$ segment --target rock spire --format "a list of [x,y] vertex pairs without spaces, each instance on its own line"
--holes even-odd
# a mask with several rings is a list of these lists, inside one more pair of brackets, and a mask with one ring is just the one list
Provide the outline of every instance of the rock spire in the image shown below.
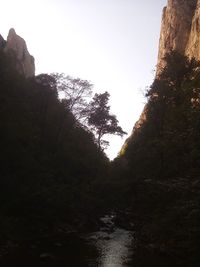
[[13,51],[16,57],[17,63],[16,61],[16,66],[17,70],[27,78],[29,77],[33,77],[35,74],[35,68],[34,57],[29,54],[25,40],[16,34],[15,30],[11,27],[8,34],[7,41],[4,40],[2,36],[0,36],[0,49],[3,49],[6,54],[9,51]]

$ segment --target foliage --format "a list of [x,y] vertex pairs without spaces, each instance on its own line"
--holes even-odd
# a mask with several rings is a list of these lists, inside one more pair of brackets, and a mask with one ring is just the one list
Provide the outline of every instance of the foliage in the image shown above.
[[199,258],[198,250],[199,244],[199,235],[200,229],[198,223],[200,211],[199,185],[200,143],[199,135],[200,129],[200,63],[194,60],[181,55],[176,52],[167,55],[165,59],[167,63],[160,76],[155,79],[147,94],[148,100],[146,111],[146,119],[143,123],[140,128],[135,131],[133,136],[129,138],[124,154],[115,160],[113,174],[118,179],[124,176],[128,181],[122,190],[129,189],[129,193],[127,192],[125,206],[131,206],[134,214],[134,220],[138,221],[138,236],[140,244],[142,248],[148,248],[155,253],[164,253],[177,255],[180,265],[194,266],[198,262]]
[[[13,57],[0,52],[0,147],[1,151],[0,160],[0,221],[1,225],[0,240],[11,238],[26,238],[37,235],[41,235],[58,227],[58,224],[70,225],[77,228],[81,227],[81,223],[93,217],[96,203],[94,198],[93,183],[107,172],[108,160],[93,141],[93,135],[76,123],[76,119],[70,110],[58,99],[55,80],[51,76],[44,74],[28,80],[18,74],[12,64]],[[12,227],[13,233],[9,232]]]
[[64,94],[63,100],[61,101],[65,102],[68,108],[73,114],[77,122],[81,124],[81,125],[85,125],[87,116],[88,105],[90,100],[92,96],[92,90],[93,86],[89,81],[78,78],[73,78],[62,73],[63,74],[53,73],[55,74],[51,74],[51,77],[55,79],[56,84],[58,92]]
[[118,124],[118,121],[115,115],[110,114],[110,106],[108,106],[109,95],[108,91],[104,93],[100,94],[95,94],[90,104],[89,111],[88,123],[91,127],[91,129],[95,134],[97,142],[98,147],[102,149],[102,150],[110,143],[107,141],[102,139],[104,135],[108,134],[112,134],[122,136],[126,134]]
[[93,133],[95,137],[97,144],[99,148],[104,149],[109,145],[108,141],[102,139],[103,136],[107,134],[115,134],[121,136],[126,134],[118,124],[118,121],[115,115],[110,114],[110,106],[108,106],[108,101],[110,96],[108,92],[100,94],[95,94],[91,101],[93,85],[89,82],[87,80],[83,80],[79,78],[73,78],[69,76],[62,74],[55,73],[48,77],[43,75],[41,76],[43,84],[48,82],[50,86],[55,85],[57,89],[58,93],[64,93],[64,96],[62,100],[63,103],[69,111],[73,114],[77,124],[81,125],[83,127],[88,131]]
[[[193,139],[192,136],[197,134],[198,129],[197,124],[199,113],[198,99],[199,85],[199,80],[198,63],[188,59],[176,53],[168,55],[167,61],[168,63],[160,77],[154,81],[147,95],[149,99],[147,106],[146,120],[132,139],[130,139],[126,152],[126,157],[131,166],[137,166],[134,172],[143,177],[147,177],[151,176],[154,179],[161,177],[159,179],[173,175],[185,175],[192,167],[190,158],[191,146],[198,147],[197,138]],[[177,65],[182,67],[176,76]],[[174,62],[171,67],[170,62]],[[180,73],[185,73],[181,77]],[[171,79],[171,73],[173,74]]]

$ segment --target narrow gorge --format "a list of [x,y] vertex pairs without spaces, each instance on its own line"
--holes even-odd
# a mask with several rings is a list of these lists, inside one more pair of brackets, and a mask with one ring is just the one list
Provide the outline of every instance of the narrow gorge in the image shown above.
[[[169,0],[163,11],[155,79],[146,92],[147,102],[140,117],[117,157],[111,162],[103,151],[108,143],[101,137],[107,133],[126,134],[119,125],[115,115],[110,114],[108,105],[109,93],[97,94],[87,103],[93,86],[90,82],[58,73],[35,75],[35,63],[27,48],[26,42],[11,28],[6,41],[0,35],[0,150],[0,266],[5,267],[19,266],[44,267],[96,267],[195,267],[199,265],[200,231],[200,179],[199,175],[200,153],[200,0]],[[60,98],[59,93],[68,92],[68,98]]]

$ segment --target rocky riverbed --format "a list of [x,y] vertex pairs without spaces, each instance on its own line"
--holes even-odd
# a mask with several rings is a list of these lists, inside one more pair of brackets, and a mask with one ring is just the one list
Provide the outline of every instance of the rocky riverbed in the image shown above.
[[0,263],[2,267],[13,267],[11,266],[30,267],[62,267],[66,266],[75,267],[97,267],[95,266],[104,267],[127,267],[131,266],[130,264],[133,251],[133,231],[127,230],[115,225],[116,217],[114,214],[104,216],[100,220],[100,226],[98,231],[81,234],[73,233],[65,235],[61,235],[53,238],[47,238],[42,240],[28,241],[20,245],[11,246],[7,254],[2,257]]

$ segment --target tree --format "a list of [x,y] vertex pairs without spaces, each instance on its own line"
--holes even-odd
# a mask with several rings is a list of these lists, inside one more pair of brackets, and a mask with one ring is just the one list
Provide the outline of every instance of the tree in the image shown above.
[[174,50],[165,55],[164,59],[166,62],[166,64],[161,73],[159,76],[160,79],[166,82],[168,82],[169,85],[177,87],[180,87],[182,82],[189,79],[194,78],[195,72],[199,71],[200,63],[199,61],[197,61],[193,58],[191,58],[191,59],[186,56],[185,56]]
[[60,93],[64,94],[64,97],[62,101],[66,104],[68,108],[73,114],[77,122],[83,125],[85,125],[87,114],[87,110],[89,102],[92,96],[92,91],[93,85],[89,82],[87,80],[83,80],[79,78],[74,78],[70,76],[66,76],[66,75],[62,73],[62,74],[55,73],[51,75],[53,76],[56,81],[58,93]]
[[40,84],[52,90],[57,92],[57,84],[56,80],[52,75],[46,74],[40,74],[35,77],[35,81],[39,84]]
[[122,136],[126,134],[118,124],[118,121],[115,115],[110,114],[110,106],[108,106],[108,102],[110,96],[108,92],[104,92],[106,93],[99,94],[95,94],[90,104],[90,108],[88,118],[88,123],[91,128],[92,132],[95,134],[96,140],[98,147],[102,150],[106,149],[104,148],[110,143],[107,141],[102,139],[103,136],[107,134],[112,134]]

